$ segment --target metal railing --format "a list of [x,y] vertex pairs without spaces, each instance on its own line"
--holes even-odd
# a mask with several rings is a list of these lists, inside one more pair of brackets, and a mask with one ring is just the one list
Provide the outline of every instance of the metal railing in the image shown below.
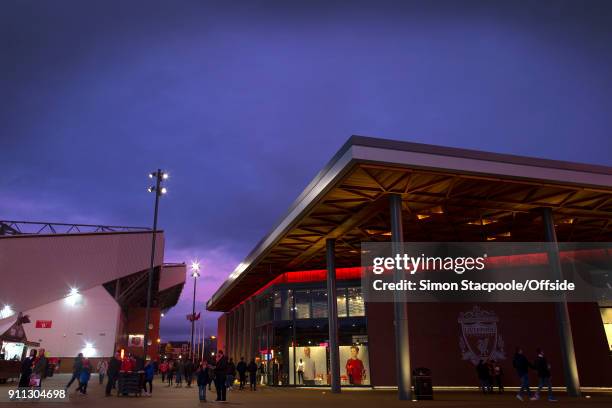
[[116,226],[112,225],[86,224],[62,223],[22,221],[8,220],[0,220],[0,235],[16,235],[29,234],[33,235],[42,234],[59,234],[82,233],[109,232],[151,231],[151,228],[143,227]]

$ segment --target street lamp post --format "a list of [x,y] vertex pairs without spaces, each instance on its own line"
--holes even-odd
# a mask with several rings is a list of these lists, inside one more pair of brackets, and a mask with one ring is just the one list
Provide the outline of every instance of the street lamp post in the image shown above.
[[191,326],[191,342],[190,353],[192,362],[195,362],[195,359],[194,346],[195,348],[194,339],[195,320],[196,321],[195,315],[195,311],[196,291],[197,279],[200,275],[199,270],[200,272],[200,266],[198,262],[194,261],[191,266],[192,272],[192,277],[194,278],[193,301],[192,307]]
[[161,195],[166,194],[167,190],[165,187],[161,187],[162,181],[168,179],[168,174],[159,169],[157,171],[149,174],[149,178],[155,178],[156,182],[155,186],[148,187],[148,191],[155,193],[155,198],[154,215],[152,237],[152,243],[150,267],[148,274],[147,299],[146,303],[145,322],[144,341],[143,348],[145,362],[147,358],[148,345],[149,339],[150,312],[152,300],[152,292],[156,245],[156,238],[159,201]]

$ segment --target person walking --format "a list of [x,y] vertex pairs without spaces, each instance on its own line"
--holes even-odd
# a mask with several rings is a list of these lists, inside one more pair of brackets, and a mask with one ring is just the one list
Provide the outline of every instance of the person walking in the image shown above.
[[255,362],[255,359],[251,359],[251,360],[247,367],[247,370],[249,374],[249,378],[250,388],[251,391],[256,391],[257,378],[257,374],[258,368]]
[[523,353],[523,350],[517,346],[515,354],[513,358],[513,366],[516,371],[518,377],[520,382],[520,388],[517,394],[516,393],[516,398],[522,401],[524,400],[522,395],[524,392],[529,399],[531,396],[531,392],[529,386],[529,380],[528,371],[530,367],[532,367],[528,360]]
[[47,369],[48,365],[48,361],[45,355],[45,350],[41,348],[38,352],[33,364],[32,374],[31,378],[36,379],[37,385],[33,385],[31,380],[30,384],[40,389],[42,386],[42,382],[46,377]]
[[209,374],[209,368],[207,363],[204,359],[199,366],[196,372],[196,378],[198,389],[199,402],[206,402],[206,388],[210,381]]
[[166,379],[166,374],[168,370],[168,363],[165,359],[160,365],[159,370],[161,374],[162,382],[163,383],[165,383]]
[[193,378],[194,366],[193,362],[190,359],[185,361],[184,366],[185,380],[187,384],[187,388],[191,388],[191,386]]
[[226,376],[226,386],[229,391],[233,391],[233,386],[235,379],[236,371],[236,367],[234,363],[232,358],[229,358],[229,361],[227,365]]
[[108,377],[105,392],[106,397],[111,395],[111,390],[116,387],[116,384],[120,370],[121,366],[120,352],[116,352],[114,356],[112,357],[108,363],[107,374]]
[[87,393],[87,389],[88,383],[90,379],[91,373],[91,368],[90,361],[86,358],[82,359],[82,363],[79,378],[79,386],[76,390],[81,392],[81,394],[86,395]]
[[105,359],[98,361],[97,369],[99,380],[99,384],[103,384],[104,378],[106,374],[108,368],[108,364],[106,360]]
[[239,390],[243,390],[246,383],[246,379],[247,365],[245,361],[244,362],[244,357],[241,357],[240,362],[237,364],[236,369],[238,373],[239,377]]
[[75,380],[79,381],[81,371],[82,367],[83,353],[79,353],[75,359],[74,359],[72,376],[65,388],[68,390],[72,384]]
[[[144,393],[147,396],[152,396],[153,381],[155,373],[155,367],[153,362],[152,361],[148,361],[145,366],[144,369],[144,381],[143,385]],[[147,385],[149,386],[147,392]]]
[[504,392],[503,379],[503,370],[500,364],[498,363],[494,360],[491,361],[492,375],[492,379],[494,383],[498,388],[498,393],[501,393],[500,394]]
[[185,368],[183,360],[179,358],[179,359],[176,363],[175,384],[175,388],[179,388],[180,386],[182,389],[182,383],[185,371]]
[[168,364],[167,380],[168,384],[169,385],[166,386],[171,387],[173,383],[173,378],[176,371],[176,362],[171,360]]
[[217,351],[217,358],[214,370],[215,380],[215,384],[217,395],[216,401],[226,401],[226,384],[228,368],[228,361],[222,350]]
[[20,388],[28,388],[30,385],[30,378],[32,374],[32,371],[37,354],[37,350],[31,348],[29,357],[24,358],[21,364],[21,368],[20,372],[21,374],[18,386]]
[[541,391],[543,387],[548,387],[548,402],[554,402],[558,401],[554,398],[553,393],[551,382],[550,364],[548,362],[542,350],[538,348],[537,351],[537,356],[535,361],[533,365],[537,373],[539,381],[538,388],[535,394],[530,400],[539,400]]
[[481,359],[476,367],[476,370],[479,381],[480,387],[483,393],[484,394],[488,393],[490,385],[489,374],[489,368],[487,364]]

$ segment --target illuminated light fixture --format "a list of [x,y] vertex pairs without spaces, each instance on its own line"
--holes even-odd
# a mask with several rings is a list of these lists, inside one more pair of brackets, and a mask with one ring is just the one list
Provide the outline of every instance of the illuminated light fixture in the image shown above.
[[69,293],[65,299],[66,303],[70,305],[71,306],[75,306],[80,303],[82,299],[82,295],[79,293],[78,288],[74,287],[70,289]]
[[160,191],[162,195],[163,194],[167,194],[168,191],[166,187],[162,187]]
[[200,265],[198,261],[192,261],[191,266],[192,274],[191,276],[195,278],[199,277],[200,275]]
[[155,187],[151,186],[147,188],[147,191],[150,193],[155,191]]
[[149,175],[148,175],[150,179],[153,179],[155,175],[154,173],[149,173]]
[[15,314],[15,313],[11,306],[9,305],[4,305],[4,306],[0,311],[0,319],[4,319],[9,317]]
[[573,224],[575,220],[574,218],[566,218],[568,219],[564,219],[560,222],[563,224]]
[[160,343],[161,341],[161,340],[159,337],[157,340],[157,343]]
[[162,175],[162,179],[167,180],[169,178],[169,174],[164,172]]
[[161,313],[161,317],[164,317],[166,315],[163,313]]
[[429,214],[417,214],[416,216],[418,220],[423,220],[431,217],[430,216]]
[[487,237],[487,241],[491,241],[496,240],[496,237]]
[[471,221],[466,224],[470,225],[473,225],[484,226],[497,222],[497,220],[493,219],[484,218],[481,220],[477,220]]
[[96,353],[96,351],[92,343],[86,341],[85,346],[81,351],[83,354],[83,356],[87,358],[94,357]]
[[444,208],[443,210],[442,206],[437,206],[429,210],[431,213],[436,214],[444,214]]
[[210,338],[214,340],[215,338],[216,340],[216,336],[212,335]]
[[386,230],[386,228],[372,226],[374,227],[369,227],[365,229],[365,232],[369,234],[369,235],[373,235],[392,236],[391,231]]
[[500,237],[511,237],[511,233],[512,232],[508,231],[500,234],[497,235]]

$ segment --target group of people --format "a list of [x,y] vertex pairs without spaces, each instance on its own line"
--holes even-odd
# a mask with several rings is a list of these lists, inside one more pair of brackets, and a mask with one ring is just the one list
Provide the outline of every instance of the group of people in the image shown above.
[[185,380],[187,388],[191,388],[195,371],[198,369],[191,360],[187,359],[188,360],[177,359],[179,360],[170,360],[164,361],[160,364],[159,368],[162,378],[162,382],[167,382],[167,386],[170,387],[175,383],[175,387],[179,388],[182,387],[183,379]]
[[[161,375],[161,380],[169,386],[182,387],[183,379],[187,382],[185,387],[190,388],[195,377],[198,388],[199,401],[206,401],[206,389],[210,390],[214,382],[217,396],[216,401],[226,401],[228,389],[232,390],[237,379],[239,383],[239,390],[245,389],[248,377],[251,390],[256,391],[258,366],[253,359],[247,364],[243,356],[238,364],[234,364],[233,359],[228,359],[220,349],[214,361],[203,360],[197,365],[188,359],[168,360],[163,362],[157,367],[155,362],[149,361],[145,363],[142,359],[128,354],[122,358],[118,351],[110,360],[100,360],[96,368],[99,376],[99,383],[102,384],[107,377],[105,392],[106,396],[110,396],[113,389],[117,388],[117,383],[120,373],[139,375],[140,386],[145,395],[151,396],[153,389],[153,380],[157,370]],[[92,371],[92,363],[80,353],[74,359],[72,376],[66,386],[67,391],[76,380],[78,386],[76,391],[85,396]],[[32,350],[30,357],[23,362],[24,371],[20,384],[29,385],[31,374],[42,370],[41,359],[36,357],[36,350]]]
[[[548,400],[552,402],[556,401],[552,390],[550,365],[547,360],[542,349],[538,348],[536,351],[537,356],[533,363],[524,355],[522,348],[518,347],[514,355],[512,363],[519,379],[520,385],[519,391],[516,396],[520,401],[524,401],[525,397],[531,400],[539,400],[542,389],[546,387],[548,391]],[[476,368],[481,390],[485,394],[493,392],[493,387],[497,385],[499,394],[504,391],[503,380],[503,369],[494,359],[487,362],[480,360]],[[529,384],[529,369],[534,369],[537,373],[539,381],[537,391],[532,395]]]
[[19,388],[29,388],[27,387],[41,388],[43,379],[46,378],[48,361],[45,355],[45,349],[40,350],[32,349],[27,357],[23,359],[21,363],[19,384],[18,385]]
[[476,370],[482,392],[486,394],[493,392],[493,387],[497,385],[499,393],[503,393],[504,389],[503,382],[503,368],[494,360],[490,360],[486,362],[481,359],[476,367]]
[[[523,352],[522,348],[518,347],[513,358],[513,364],[520,381],[520,389],[516,396],[522,402],[524,399],[523,395],[532,400],[539,400],[542,388],[546,387],[548,390],[548,401],[555,402],[556,400],[553,394],[551,382],[551,366],[546,358],[542,349],[538,348],[536,351],[537,356],[533,363],[530,362]],[[539,382],[536,393],[532,395],[529,385],[529,368],[536,370]]]

